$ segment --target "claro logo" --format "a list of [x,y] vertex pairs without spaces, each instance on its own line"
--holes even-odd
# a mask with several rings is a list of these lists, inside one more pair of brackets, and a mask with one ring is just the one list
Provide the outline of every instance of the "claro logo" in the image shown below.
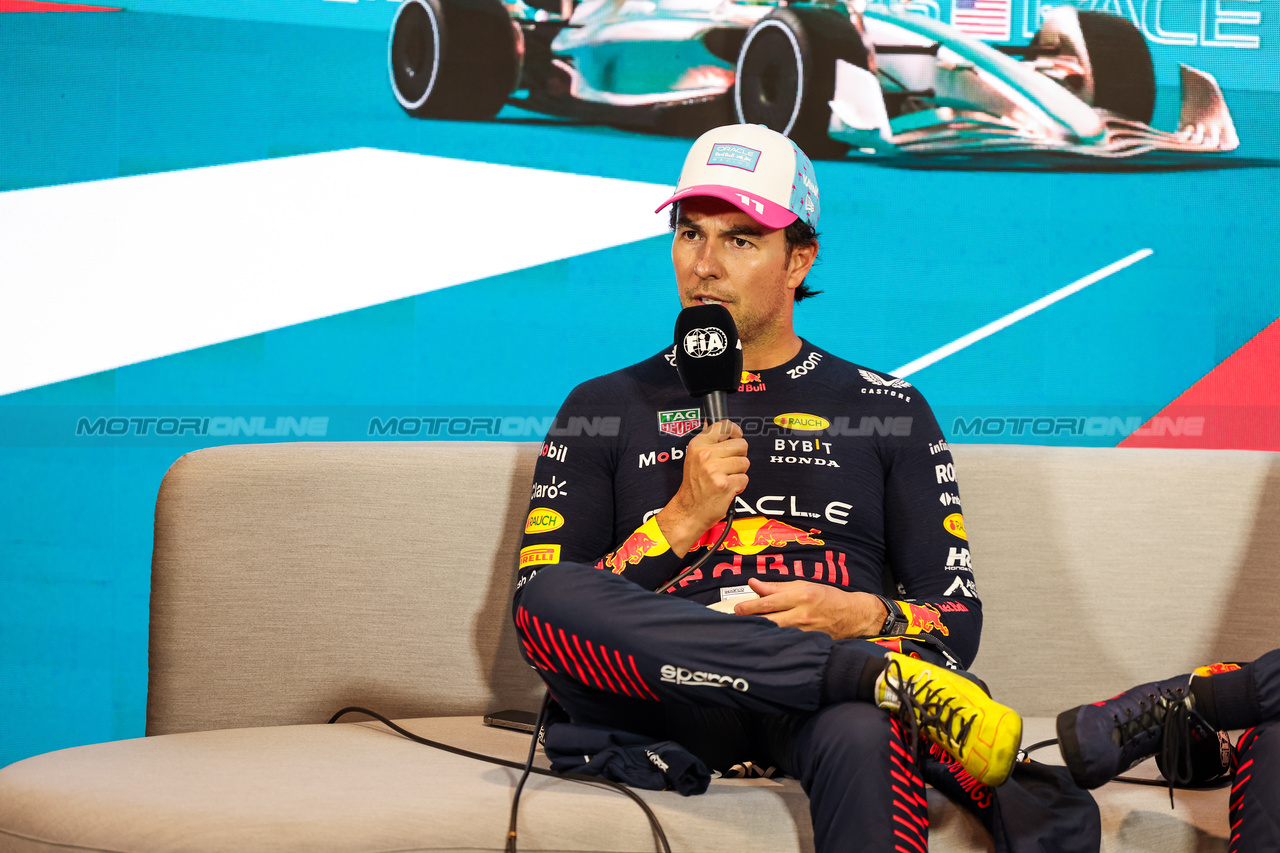
[[661,681],[671,683],[680,686],[694,686],[729,687],[740,692],[747,692],[749,688],[749,682],[741,677],[734,677],[701,671],[691,671],[685,668],[668,665],[661,666]]

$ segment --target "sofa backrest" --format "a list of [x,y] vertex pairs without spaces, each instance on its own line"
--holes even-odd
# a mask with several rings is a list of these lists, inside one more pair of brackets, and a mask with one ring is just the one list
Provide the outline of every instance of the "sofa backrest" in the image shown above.
[[[539,445],[492,442],[357,443],[232,445],[190,453],[176,462],[161,484],[157,505],[152,580],[147,734],[247,726],[322,722],[341,706],[359,703],[396,717],[477,714],[508,707],[537,708],[540,683],[519,657],[509,615],[515,560]],[[1135,450],[953,445],[971,550],[986,621],[976,670],[1001,698],[1026,714],[1044,715],[1119,692],[1137,681],[1167,677],[1213,659],[1248,659],[1280,643],[1280,454],[1222,451]]]
[[1051,715],[1074,705],[1107,698],[1138,683],[1170,677],[1215,660],[1248,660],[1280,645],[1280,452],[952,445],[984,619],[983,643],[974,668],[1002,699],[1028,715]]
[[539,680],[519,657],[509,606],[538,444],[467,442],[240,444],[198,451],[179,458],[164,478],[157,499],[152,578],[147,734],[254,726],[322,722],[344,705],[362,705],[397,718],[478,714],[510,707],[538,708],[542,691]]

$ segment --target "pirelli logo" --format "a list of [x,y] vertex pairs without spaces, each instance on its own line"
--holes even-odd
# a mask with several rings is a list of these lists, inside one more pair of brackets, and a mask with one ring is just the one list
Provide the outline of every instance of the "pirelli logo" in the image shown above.
[[527,566],[531,566],[558,563],[560,559],[561,546],[557,544],[552,545],[540,545],[528,546],[521,549],[519,560],[519,568],[523,569]]

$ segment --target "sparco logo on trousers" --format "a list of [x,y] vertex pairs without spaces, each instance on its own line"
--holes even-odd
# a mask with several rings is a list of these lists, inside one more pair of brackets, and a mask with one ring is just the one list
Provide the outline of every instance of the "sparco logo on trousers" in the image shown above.
[[746,679],[701,671],[694,671],[668,664],[661,667],[661,681],[683,686],[731,687],[740,692],[748,692],[749,684]]

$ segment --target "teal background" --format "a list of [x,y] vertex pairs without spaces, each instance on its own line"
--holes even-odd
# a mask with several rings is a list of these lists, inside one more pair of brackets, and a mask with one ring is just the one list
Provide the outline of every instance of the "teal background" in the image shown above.
[[[77,419],[118,416],[327,416],[327,440],[367,440],[369,417],[463,414],[549,415],[574,383],[650,355],[667,344],[675,311],[666,238],[655,238],[0,398],[0,693],[7,717],[0,731],[0,765],[48,750],[142,734],[146,694],[146,641],[152,513],[159,480],[178,455],[228,439],[75,436]],[[811,282],[825,294],[799,308],[800,333],[841,356],[889,371],[1142,247],[1154,256],[911,377],[933,404],[945,431],[974,417],[1149,417],[1280,315],[1278,126],[1274,4],[1261,2],[1263,50],[1187,47],[1182,58],[1221,76],[1243,143],[1240,151],[1192,170],[969,171],[913,169],[869,162],[816,164],[823,195],[823,258]],[[688,142],[552,120],[508,108],[494,123],[417,122],[401,113],[386,84],[384,27],[396,5],[388,1],[137,2],[120,14],[0,14],[0,189],[8,190],[363,146],[672,184]],[[987,436],[984,440],[1115,445],[1117,436]],[[1168,127],[1176,114],[1177,90],[1161,88],[1157,123]],[[1163,81],[1172,59],[1156,50]]]

